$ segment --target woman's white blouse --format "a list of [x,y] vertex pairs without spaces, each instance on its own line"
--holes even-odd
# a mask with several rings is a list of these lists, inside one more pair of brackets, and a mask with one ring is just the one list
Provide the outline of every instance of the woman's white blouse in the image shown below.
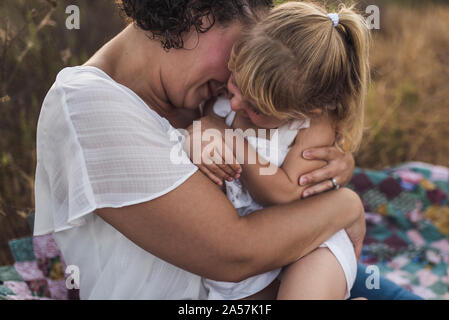
[[53,233],[67,264],[79,266],[80,274],[80,294],[82,299],[201,299],[206,296],[200,277],[176,267],[158,258],[137,246],[93,212],[98,208],[111,207],[116,208],[149,201],[170,192],[189,178],[198,169],[190,161],[182,149],[182,135],[170,125],[168,121],[149,108],[133,91],[116,82],[99,68],[83,66],[63,69],[59,74],[44,101],[37,126],[37,161],[35,187],[36,213],[34,235]]

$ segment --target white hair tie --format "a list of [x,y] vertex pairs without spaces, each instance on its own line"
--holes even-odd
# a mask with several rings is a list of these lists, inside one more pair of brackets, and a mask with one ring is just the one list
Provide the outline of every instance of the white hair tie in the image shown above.
[[339,23],[339,17],[338,13],[330,13],[329,15],[328,13],[328,17],[332,20],[334,27],[337,27]]

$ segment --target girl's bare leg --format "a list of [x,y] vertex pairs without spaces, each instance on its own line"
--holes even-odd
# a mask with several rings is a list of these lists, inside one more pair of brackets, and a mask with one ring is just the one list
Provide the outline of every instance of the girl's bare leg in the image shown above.
[[279,289],[280,283],[279,279],[275,279],[271,284],[264,289],[250,296],[244,298],[239,300],[275,300]]
[[282,300],[337,300],[344,299],[347,288],[346,277],[340,264],[331,251],[327,248],[318,248],[299,260],[284,268],[282,279],[278,293],[277,299]]
[[274,280],[271,284],[261,291],[251,296],[241,299],[242,300],[272,300],[276,299],[280,300],[343,300],[347,289],[345,274],[338,261],[328,248],[318,248],[313,251],[304,257],[283,269],[282,281]]

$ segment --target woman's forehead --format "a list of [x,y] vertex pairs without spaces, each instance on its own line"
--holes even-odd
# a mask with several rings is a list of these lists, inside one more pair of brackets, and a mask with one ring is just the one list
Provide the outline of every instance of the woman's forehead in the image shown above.
[[243,29],[244,31],[244,26],[240,21],[239,19],[235,19],[230,22],[228,22],[225,24],[218,24],[213,27],[216,27],[217,31],[223,35],[230,34],[238,35],[238,36],[242,35]]

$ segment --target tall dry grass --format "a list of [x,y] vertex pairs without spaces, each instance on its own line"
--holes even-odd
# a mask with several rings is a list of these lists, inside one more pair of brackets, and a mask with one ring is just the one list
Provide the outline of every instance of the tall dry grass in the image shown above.
[[[32,234],[25,216],[34,209],[34,174],[36,162],[35,142],[36,136],[36,127],[41,105],[46,93],[54,81],[57,73],[64,67],[81,64],[101,46],[120,30],[123,26],[113,0],[0,0],[0,185],[0,265],[13,262],[6,242],[11,239]],[[81,12],[81,30],[69,30],[65,27],[66,7],[72,4],[78,5]]]
[[391,5],[382,7],[381,18],[381,30],[373,32],[374,39],[371,58],[373,80],[367,101],[367,126],[362,146],[356,157],[358,166],[373,168],[380,168],[411,160],[422,161],[449,167],[449,7],[444,5],[432,5],[416,7],[402,7]]

